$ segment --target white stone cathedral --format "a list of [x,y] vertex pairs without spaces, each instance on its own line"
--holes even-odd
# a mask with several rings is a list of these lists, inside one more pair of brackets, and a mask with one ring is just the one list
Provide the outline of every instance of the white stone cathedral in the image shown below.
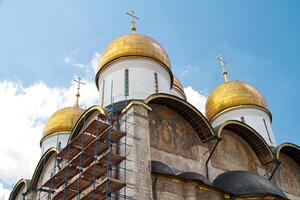
[[300,199],[300,147],[291,143],[277,144],[272,129],[272,115],[262,94],[249,84],[242,81],[228,79],[223,58],[219,56],[225,81],[210,93],[206,105],[206,114],[202,113],[187,101],[182,85],[172,72],[172,68],[168,55],[160,44],[151,37],[136,33],[133,20],[130,34],[123,35],[108,44],[101,55],[95,80],[100,96],[100,104],[91,106],[86,110],[79,107],[78,100],[74,106],[60,109],[51,116],[45,126],[40,144],[42,154],[31,179],[20,179],[15,185],[10,195],[9,200],[38,200],[109,199],[170,200],[177,199],[183,200],[206,199],[245,199],[249,200],[264,199]]

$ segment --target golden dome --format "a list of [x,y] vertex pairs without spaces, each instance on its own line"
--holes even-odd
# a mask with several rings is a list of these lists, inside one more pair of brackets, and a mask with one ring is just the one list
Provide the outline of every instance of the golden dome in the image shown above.
[[172,87],[182,94],[185,99],[186,99],[186,95],[185,94],[184,89],[181,83],[177,78],[178,77],[173,76],[173,86]]
[[49,119],[44,129],[42,139],[55,133],[60,132],[71,132],[73,128],[73,127],[84,111],[83,109],[77,106],[72,106],[74,107],[69,107],[63,108],[55,112]]
[[129,35],[124,35],[116,39],[107,46],[103,52],[101,57],[99,61],[98,69],[98,73],[103,70],[106,65],[112,61],[117,60],[115,59],[131,56],[135,56],[146,57],[151,58],[159,62],[165,66],[169,72],[171,67],[170,62],[167,54],[163,48],[158,42],[151,38],[147,36],[139,34],[127,34]]
[[248,84],[241,81],[227,81],[222,84],[213,90],[208,97],[206,104],[206,118],[210,121],[214,118],[220,113],[231,108],[239,106],[255,106],[263,109],[269,112],[267,105],[262,95],[252,86]]

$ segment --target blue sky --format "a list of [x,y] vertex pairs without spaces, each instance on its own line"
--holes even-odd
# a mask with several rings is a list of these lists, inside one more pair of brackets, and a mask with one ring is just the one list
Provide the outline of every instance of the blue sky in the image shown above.
[[25,87],[41,81],[52,87],[67,87],[75,75],[88,76],[92,79],[94,75],[92,70],[88,71],[72,66],[64,60],[68,56],[77,63],[88,64],[96,52],[101,52],[106,44],[118,36],[129,32],[130,20],[124,13],[134,9],[141,19],[137,24],[138,32],[151,36],[160,42],[168,53],[172,63],[174,72],[180,79],[184,86],[190,86],[206,95],[215,87],[222,82],[221,70],[215,58],[219,53],[223,54],[228,62],[227,66],[230,79],[242,80],[252,84],[263,94],[273,115],[273,127],[278,143],[289,141],[300,145],[300,130],[298,125],[300,106],[300,84],[298,80],[300,47],[300,1],[268,0],[238,0],[218,1],[214,0],[200,1],[170,1],[114,0],[110,1],[88,0],[29,0],[25,1],[17,0],[0,0],[0,81],[7,80],[21,82]]

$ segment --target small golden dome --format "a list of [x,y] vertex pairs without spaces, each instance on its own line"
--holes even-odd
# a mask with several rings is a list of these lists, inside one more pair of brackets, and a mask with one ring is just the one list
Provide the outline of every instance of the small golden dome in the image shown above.
[[169,72],[171,67],[169,59],[167,54],[163,48],[158,42],[151,38],[147,36],[139,34],[127,34],[129,35],[124,35],[116,39],[107,46],[103,52],[101,57],[99,61],[98,69],[98,73],[105,68],[107,64],[119,58],[131,56],[138,56],[151,58],[159,62],[164,65]]
[[227,81],[220,85],[212,91],[208,97],[206,104],[206,118],[210,121],[214,118],[220,113],[228,109],[239,106],[255,106],[263,109],[269,112],[267,105],[262,95],[252,86],[248,84],[241,81]]
[[173,76],[173,86],[172,87],[182,94],[185,99],[186,99],[186,95],[185,94],[184,89],[181,83],[177,77]]
[[71,132],[75,124],[82,114],[83,114],[84,110],[81,108],[77,106],[72,106],[74,107],[69,107],[63,108],[57,111],[49,118],[47,123],[46,124],[43,132],[42,139],[53,134],[60,132]]

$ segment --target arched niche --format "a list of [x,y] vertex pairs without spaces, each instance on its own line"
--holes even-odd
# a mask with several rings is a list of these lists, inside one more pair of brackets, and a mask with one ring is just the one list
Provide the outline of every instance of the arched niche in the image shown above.
[[277,158],[280,162],[279,168],[278,168],[275,176],[274,179],[277,185],[283,189],[285,193],[291,194],[295,196],[300,196],[300,147],[294,144],[288,143],[284,143],[275,148],[275,154]]
[[238,121],[230,120],[220,125],[217,129],[218,136],[221,140],[216,149],[212,157],[212,166],[216,168],[220,169],[224,171],[239,170],[250,171],[257,171],[259,166],[260,167],[268,164],[274,160],[274,157],[269,147],[261,136],[257,132],[247,125],[243,123]]
[[208,145],[204,144],[215,136],[214,135],[212,128],[203,115],[194,107],[185,101],[175,96],[164,94],[157,94],[151,96],[145,100],[146,104],[152,108],[149,111],[149,122],[151,154],[151,158],[165,163],[174,168],[186,171],[196,171],[202,174],[205,172],[203,167],[206,158],[203,153],[208,151]]
[[20,179],[15,185],[10,194],[9,199],[10,200],[16,200],[23,199],[25,194],[26,193],[28,189],[30,184],[30,180],[22,179]]
[[55,162],[55,157],[58,153],[58,150],[55,148],[51,148],[45,152],[39,161],[33,175],[30,186],[30,190],[34,193],[32,193],[33,198],[39,199],[44,196],[49,195],[51,194],[49,193],[43,192],[39,192],[39,190],[46,181],[49,180],[53,171]]
[[89,119],[96,116],[100,114],[101,115],[105,115],[105,111],[102,107],[98,105],[94,105],[89,108],[84,112],[76,123],[73,129],[69,138],[69,139],[68,143],[77,136],[87,124],[90,120]]

